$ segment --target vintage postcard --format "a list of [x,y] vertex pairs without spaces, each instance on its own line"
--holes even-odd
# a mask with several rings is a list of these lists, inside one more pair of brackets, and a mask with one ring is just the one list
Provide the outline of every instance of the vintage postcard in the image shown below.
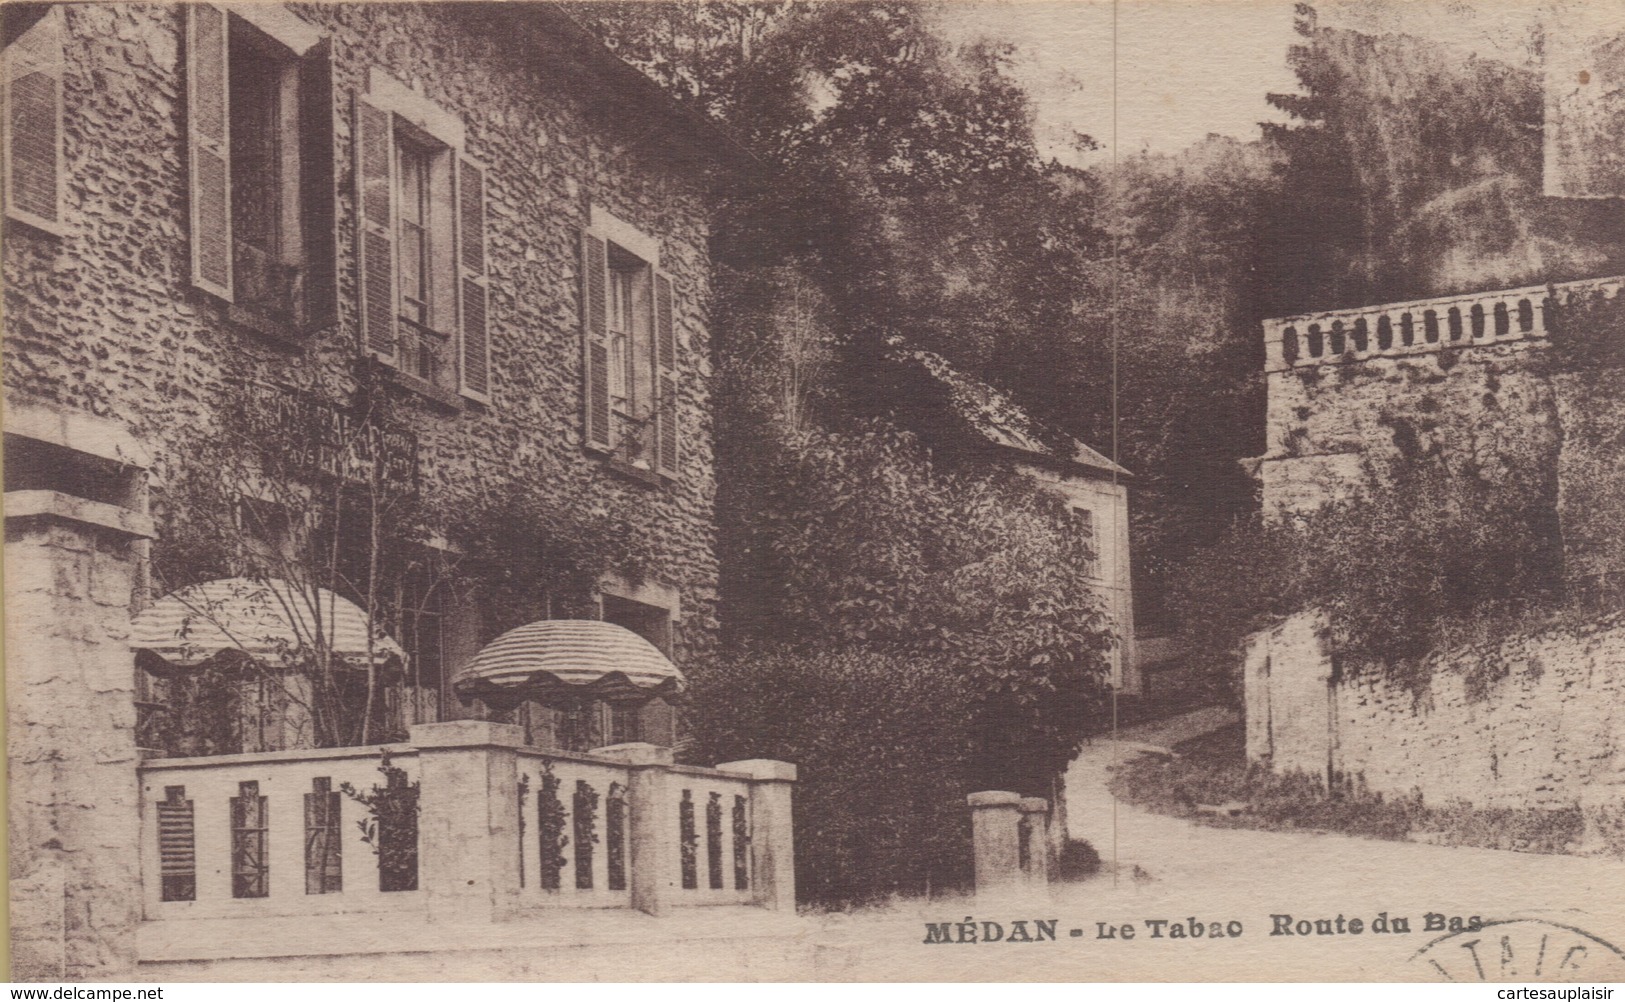
[[1625,958],[1625,12],[1582,0],[1211,0],[6,3],[0,6],[8,903],[11,977],[18,982],[1031,981],[1435,981],[1568,984],[1571,999],[1607,999]]

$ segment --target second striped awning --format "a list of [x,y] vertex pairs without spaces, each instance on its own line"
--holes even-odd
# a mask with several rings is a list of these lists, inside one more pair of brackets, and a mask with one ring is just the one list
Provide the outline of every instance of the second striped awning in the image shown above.
[[453,685],[459,696],[478,699],[499,707],[527,700],[548,704],[586,698],[622,703],[644,702],[656,697],[672,700],[686,688],[686,680],[678,668],[646,639],[616,624],[593,620],[544,620],[518,627],[497,637],[454,676]]

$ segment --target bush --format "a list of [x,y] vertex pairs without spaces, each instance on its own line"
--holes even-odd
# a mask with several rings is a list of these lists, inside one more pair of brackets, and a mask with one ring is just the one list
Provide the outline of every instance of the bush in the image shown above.
[[1102,861],[1098,851],[1086,840],[1068,838],[1064,843],[1058,856],[1057,876],[1060,881],[1078,881],[1093,875],[1100,870]]
[[794,811],[798,897],[805,903],[841,908],[898,894],[923,895],[972,885],[970,818],[964,796],[973,789],[975,693],[962,669],[942,655],[889,655],[853,649],[801,652],[779,649],[745,653],[690,668],[693,687],[685,716],[692,738],[686,757],[704,764],[765,756],[798,764]]
[[1551,607],[1561,595],[1561,566],[1553,483],[1512,472],[1494,480],[1467,466],[1452,471],[1431,453],[1402,459],[1387,470],[1368,469],[1368,486],[1357,496],[1327,504],[1312,514],[1294,516],[1291,525],[1240,524],[1215,546],[1199,552],[1184,565],[1174,605],[1191,658],[1218,674],[1237,671],[1241,640],[1276,617],[1312,607],[1324,610],[1330,621],[1335,649],[1347,665],[1372,668],[1416,689],[1426,683],[1417,673],[1429,651],[1470,627],[1515,623],[1519,614]]

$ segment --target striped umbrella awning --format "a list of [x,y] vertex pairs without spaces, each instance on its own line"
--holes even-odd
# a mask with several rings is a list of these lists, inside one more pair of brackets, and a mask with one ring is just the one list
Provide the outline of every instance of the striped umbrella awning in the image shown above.
[[226,651],[236,651],[272,666],[286,666],[301,651],[315,650],[319,636],[329,650],[348,661],[364,665],[370,655],[375,664],[406,657],[401,647],[373,624],[362,608],[324,588],[296,587],[285,580],[257,581],[245,577],[213,580],[173,591],[133,618],[130,644],[134,650],[150,652],[176,668],[194,668]]
[[499,708],[527,700],[549,704],[581,699],[597,699],[619,703],[645,702],[656,697],[674,700],[688,685],[680,670],[647,640],[616,624],[593,620],[543,620],[519,627],[498,636],[453,677],[454,689],[463,698],[478,698]]

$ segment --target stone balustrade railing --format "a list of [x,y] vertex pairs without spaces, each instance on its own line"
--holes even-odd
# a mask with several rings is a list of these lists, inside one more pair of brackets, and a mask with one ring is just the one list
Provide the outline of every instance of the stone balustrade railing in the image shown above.
[[1378,358],[1427,354],[1445,349],[1546,338],[1555,313],[1576,294],[1598,291],[1613,299],[1625,283],[1624,276],[1386,304],[1350,309],[1305,314],[1263,321],[1267,372]]
[[343,748],[149,760],[141,765],[142,881],[147,919],[194,919],[420,911],[428,921],[502,921],[557,907],[634,908],[657,915],[682,906],[732,904],[794,910],[794,890],[790,798],[795,767],[766,759],[729,763],[714,769],[674,765],[670,749],[646,744],[618,745],[583,754],[526,748],[519,727],[475,720],[415,725],[408,742],[381,749]]

